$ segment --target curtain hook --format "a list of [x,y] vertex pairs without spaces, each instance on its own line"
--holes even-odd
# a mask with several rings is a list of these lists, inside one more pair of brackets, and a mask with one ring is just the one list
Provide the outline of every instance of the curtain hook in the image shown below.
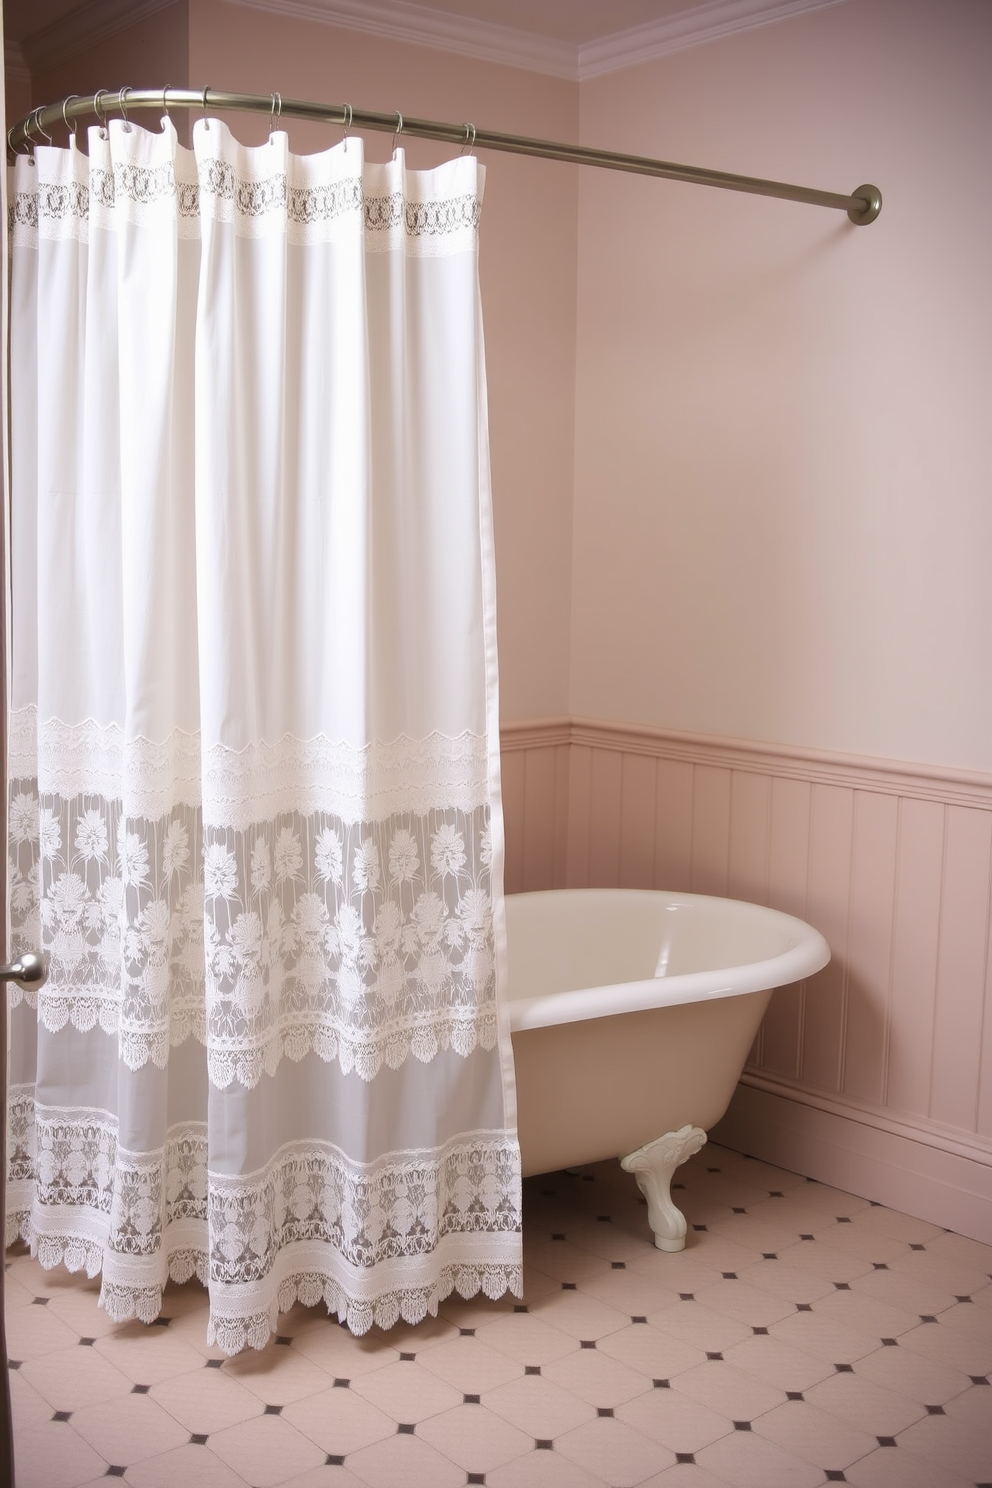
[[[21,142],[25,145],[25,149],[22,153],[34,164],[34,159],[33,146],[28,131],[31,126],[31,117],[29,119]],[[11,126],[7,133],[7,142],[8,150],[16,156],[19,153],[12,144],[11,137],[15,126]]]
[[79,95],[70,95],[62,102],[62,116],[67,131],[74,140],[77,132],[75,121],[71,124],[67,116],[67,107],[70,102],[79,97]]
[[126,95],[132,90],[129,88],[123,88],[119,91],[118,98],[118,107],[123,118],[125,132],[131,132],[132,127],[126,113],[125,104]]
[[277,121],[281,120],[282,101],[281,94],[277,92],[273,92],[271,96],[272,100],[272,108],[270,116],[269,143],[271,143]]
[[343,144],[345,151],[347,151],[348,137],[353,120],[353,110],[351,105],[347,103],[341,106],[345,116],[343,127],[344,131],[343,136]]
[[395,154],[397,147],[397,141],[404,128],[403,114],[397,111],[397,125],[392,138],[391,152]]
[[167,102],[167,95],[173,85],[166,85],[162,91],[162,104],[163,110],[162,127],[163,133],[167,121],[171,124],[171,117],[169,114]]
[[462,146],[459,152],[460,155],[464,154],[467,148],[470,154],[474,151],[476,136],[476,128],[474,124],[470,123],[464,124],[465,138]]
[[101,139],[106,140],[107,136],[107,117],[105,109],[102,108],[101,101],[106,94],[108,90],[101,90],[97,91],[93,98],[93,110],[97,117]]
[[53,144],[53,138],[44,129],[41,124],[40,119],[41,114],[45,106],[44,105],[37,108],[32,115],[33,127],[45,138],[49,145]]
[[203,123],[206,130],[209,130],[209,120],[207,116],[207,94],[209,90],[206,86],[202,92],[202,103]]

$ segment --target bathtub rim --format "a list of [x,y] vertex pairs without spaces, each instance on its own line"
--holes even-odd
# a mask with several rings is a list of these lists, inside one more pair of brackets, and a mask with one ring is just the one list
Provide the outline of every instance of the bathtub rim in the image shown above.
[[830,961],[830,948],[822,934],[803,920],[767,906],[728,897],[652,890],[614,888],[542,890],[504,896],[506,900],[535,900],[566,895],[579,897],[652,897],[674,905],[704,904],[744,906],[790,938],[793,944],[775,956],[741,965],[680,974],[667,978],[651,978],[551,993],[524,999],[506,998],[511,1033],[695,1002],[722,1000],[795,983],[822,969]]

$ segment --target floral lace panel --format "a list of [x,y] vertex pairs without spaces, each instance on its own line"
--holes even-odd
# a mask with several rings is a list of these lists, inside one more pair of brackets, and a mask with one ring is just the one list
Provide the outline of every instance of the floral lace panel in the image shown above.
[[50,957],[49,980],[36,995],[12,988],[12,1002],[36,996],[39,1015],[47,1029],[100,1027],[117,1036],[127,1067],[165,1066],[169,1047],[193,1035],[207,1044],[209,1078],[221,1089],[236,1080],[251,1088],[286,1055],[297,1061],[312,1051],[369,1081],[384,1064],[395,1070],[410,1056],[429,1063],[442,1048],[467,1056],[476,1047],[492,1049],[497,1038],[488,808],[397,815],[383,822],[348,824],[327,814],[285,812],[245,830],[202,829],[199,808],[179,805],[157,820],[124,816],[120,803],[91,795],[38,797],[26,780],[12,782],[9,825],[12,944],[16,951],[41,945]]
[[210,1339],[229,1352],[264,1346],[278,1314],[298,1299],[311,1306],[322,1300],[357,1333],[398,1321],[419,1322],[455,1287],[462,1295],[519,1293],[520,1176],[518,1148],[501,1133],[469,1133],[432,1152],[390,1154],[372,1163],[358,1163],[327,1143],[298,1143],[283,1149],[260,1174],[227,1176],[208,1172],[206,1128],[198,1123],[171,1129],[165,1148],[143,1155],[119,1147],[115,1120],[107,1112],[36,1108],[30,1091],[20,1089],[11,1096],[12,1175],[32,1180],[33,1200],[18,1226],[47,1268],[63,1262],[70,1270],[103,1271],[102,1301],[116,1320],[155,1318],[167,1276],[183,1282],[196,1273],[211,1289]]

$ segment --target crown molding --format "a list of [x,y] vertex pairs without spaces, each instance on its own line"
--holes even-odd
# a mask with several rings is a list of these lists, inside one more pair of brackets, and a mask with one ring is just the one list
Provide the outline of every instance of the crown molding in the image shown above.
[[792,18],[798,15],[848,2],[844,0],[705,0],[702,4],[676,12],[661,20],[612,34],[578,48],[576,78],[581,82],[646,63],[668,55]]
[[[579,45],[493,22],[461,16],[407,0],[227,0],[231,4],[276,15],[303,19],[577,82],[589,80],[801,14],[847,2],[843,0],[704,0],[659,20]],[[25,38],[20,51],[11,43],[8,67],[12,76],[42,71],[101,44],[145,18],[173,4],[177,0],[87,0],[58,21]]]
[[57,21],[24,38],[22,45],[22,55],[31,73],[35,74],[57,65],[84,51],[97,47],[147,17],[174,4],[177,0],[88,0]]
[[24,83],[31,83],[31,72],[24,55],[20,42],[9,38],[4,38],[4,70],[6,79],[13,82]]
[[290,15],[372,35],[428,47],[579,83],[735,34],[776,23],[804,13],[845,3],[849,0],[706,0],[659,20],[580,45],[488,21],[468,18],[406,0],[227,0],[234,4],[283,16]]

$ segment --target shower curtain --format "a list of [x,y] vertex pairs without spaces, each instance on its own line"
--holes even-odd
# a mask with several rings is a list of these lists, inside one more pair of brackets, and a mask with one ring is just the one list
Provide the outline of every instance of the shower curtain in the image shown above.
[[423,1318],[447,1294],[520,1292],[519,1170],[508,1025],[496,993],[504,956],[493,557],[477,250],[483,170],[470,155],[424,173],[364,162],[359,138],[307,158],[290,154],[285,133],[245,149],[219,120],[199,120],[187,151],[166,118],[159,133],[119,121],[89,132],[88,149],[45,147],[17,160],[12,191],[12,626],[9,820],[11,949],[45,949],[51,976],[37,996],[13,990],[7,1238],[21,1233],[46,1264],[102,1273],[101,1302],[115,1319],[156,1317],[166,1280],[199,1276],[210,1290],[209,1338],[227,1352],[265,1345],[280,1309],[322,1301],[355,1331]]

